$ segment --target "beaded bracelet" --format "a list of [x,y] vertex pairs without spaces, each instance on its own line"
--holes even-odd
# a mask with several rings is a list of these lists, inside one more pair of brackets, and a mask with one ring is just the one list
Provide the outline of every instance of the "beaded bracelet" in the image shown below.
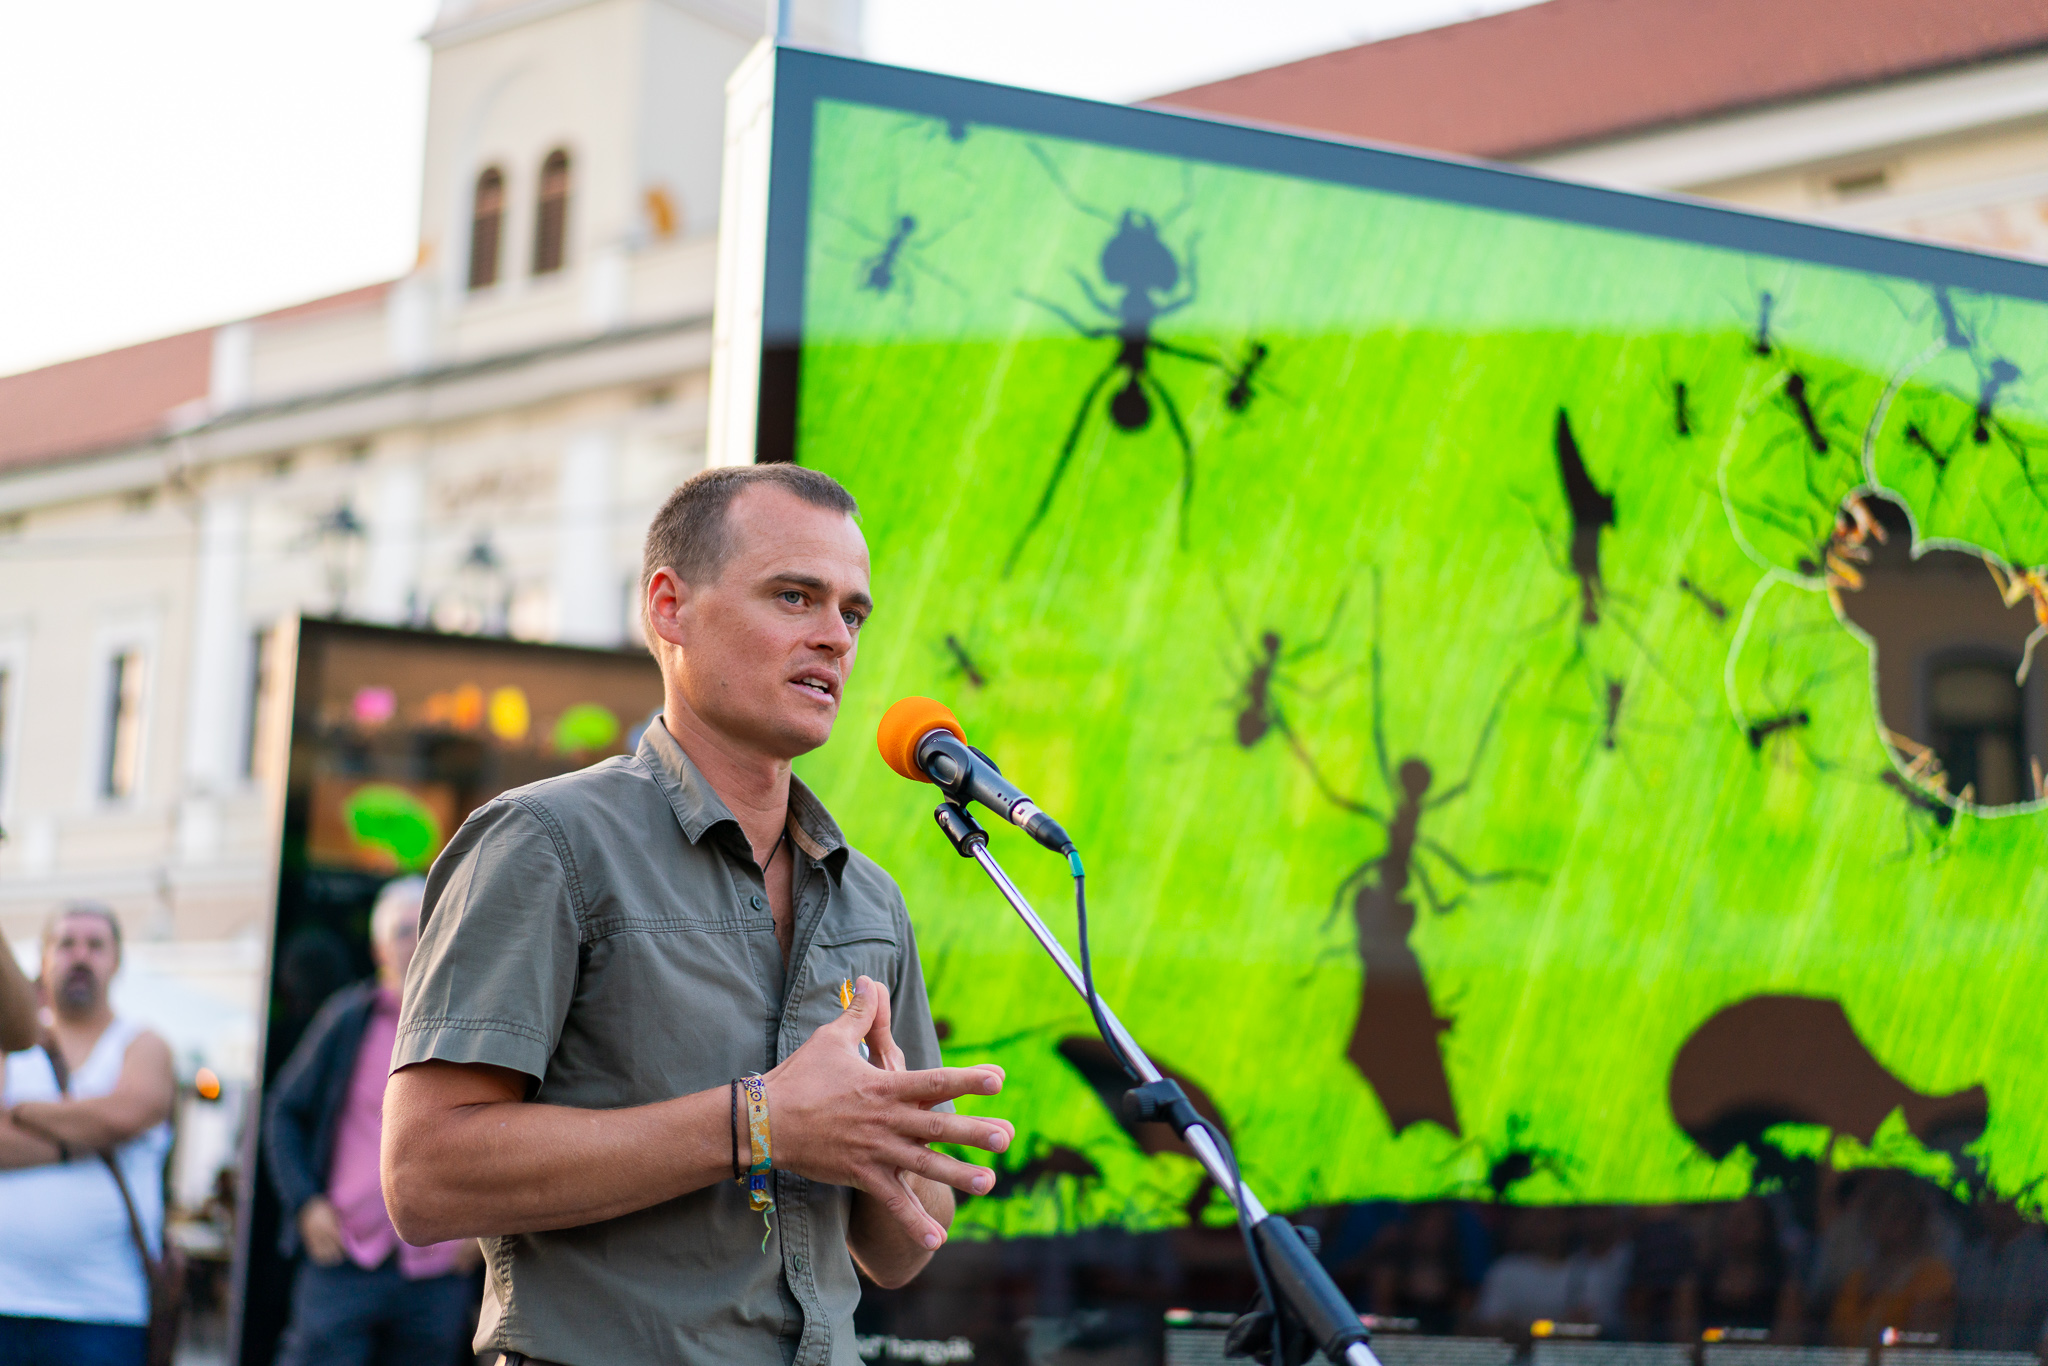
[[736,1184],[744,1181],[744,1175],[739,1158],[740,1103],[739,1099],[740,1083],[737,1077],[730,1082],[730,1100],[731,1114],[730,1125],[732,1174]]

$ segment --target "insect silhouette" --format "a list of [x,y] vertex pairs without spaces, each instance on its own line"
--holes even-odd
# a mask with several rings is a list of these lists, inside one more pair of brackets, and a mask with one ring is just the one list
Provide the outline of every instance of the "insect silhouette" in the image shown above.
[[986,686],[986,677],[978,667],[966,648],[955,634],[947,633],[944,644],[955,661],[957,673],[968,681],[978,691]]
[[[1273,731],[1290,734],[1274,691],[1282,687],[1292,687],[1281,670],[1322,650],[1333,634],[1348,594],[1340,591],[1322,635],[1291,650],[1284,649],[1281,633],[1270,628],[1261,633],[1256,651],[1249,651],[1248,671],[1234,701],[1241,702],[1234,724],[1235,741],[1240,748],[1250,750]],[[1235,611],[1230,612],[1233,628],[1237,629]]]
[[1689,438],[1692,434],[1692,426],[1687,383],[1681,379],[1672,382],[1672,401],[1674,432],[1679,437]]
[[1814,454],[1825,455],[1830,449],[1830,444],[1822,429],[1809,396],[1807,377],[1795,369],[1788,374],[1782,388],[1784,396],[1793,409],[1809,444]]
[[1909,422],[1904,431],[1904,437],[1908,444],[1920,451],[1932,461],[1940,475],[1945,475],[1953,453],[1937,446],[1920,424]]
[[[1459,800],[1469,792],[1507,697],[1520,675],[1512,674],[1485,718],[1464,775],[1454,785],[1432,792],[1436,773],[1424,757],[1410,755],[1395,765],[1387,747],[1384,722],[1379,578],[1373,573],[1373,639],[1370,652],[1371,724],[1376,771],[1392,808],[1343,793],[1333,786],[1298,737],[1290,736],[1291,746],[1325,800],[1378,826],[1386,835],[1383,849],[1347,874],[1338,886],[1325,928],[1335,921],[1349,898],[1364,982],[1347,1056],[1381,1101],[1396,1135],[1416,1123],[1433,1122],[1457,1136],[1461,1127],[1442,1060],[1440,1038],[1453,1022],[1437,1010],[1409,939],[1417,914],[1409,889],[1413,884],[1435,914],[1448,914],[1463,904],[1474,887],[1513,880],[1541,881],[1539,875],[1521,870],[1475,871],[1421,827],[1424,817]],[[1431,863],[1465,888],[1448,898],[1439,891]]]
[[1505,1203],[1515,1187],[1541,1173],[1549,1175],[1561,1184],[1569,1186],[1574,1164],[1568,1155],[1533,1144],[1529,1139],[1529,1126],[1525,1115],[1510,1114],[1505,1127],[1506,1147],[1490,1160],[1483,1182],[1484,1188],[1494,1203]]
[[1973,439],[1977,445],[1989,444],[1992,433],[1993,412],[2002,391],[2022,378],[2022,373],[2014,363],[2002,357],[1993,360],[1984,370],[1980,379],[1979,396],[1974,410],[1975,422],[1972,434]]
[[1724,603],[1701,587],[1687,576],[1681,574],[1677,580],[1677,586],[1696,601],[1700,606],[1718,621],[1725,621],[1729,612]]
[[1226,373],[1231,381],[1225,396],[1226,406],[1234,413],[1245,413],[1257,391],[1253,381],[1257,371],[1269,360],[1270,352],[1266,344],[1255,340],[1247,347],[1243,360],[1233,366],[1226,364]]
[[924,275],[965,298],[966,291],[949,275],[932,264],[923,254],[954,230],[964,218],[934,232],[927,229],[914,214],[892,211],[886,232],[878,233],[861,223],[836,212],[829,215],[876,249],[852,259],[858,266],[858,289],[884,297],[895,295],[909,302],[915,299],[915,277]]
[[1804,708],[1798,708],[1784,713],[1751,719],[1746,732],[1748,743],[1753,752],[1761,752],[1767,739],[1782,732],[1808,727],[1811,723],[1811,714]]
[[[1956,813],[1951,806],[1924,791],[1893,769],[1887,768],[1879,775],[1879,781],[1896,793],[1906,805],[1907,843],[1897,857],[1908,857],[1917,847],[1917,837],[1912,820],[1917,817],[1931,821],[1936,830],[1944,834],[1952,827]],[[1930,842],[1939,844],[1939,836],[1930,837]]]
[[1771,334],[1772,318],[1776,303],[1775,297],[1771,291],[1760,291],[1757,301],[1757,318],[1750,346],[1751,353],[1758,357],[1770,357],[1776,348]]
[[1196,472],[1193,442],[1172,392],[1151,369],[1154,356],[1170,356],[1231,372],[1227,363],[1214,355],[1164,341],[1154,335],[1155,324],[1192,304],[1197,296],[1194,240],[1185,247],[1186,266],[1161,237],[1161,229],[1187,208],[1187,200],[1164,220],[1130,207],[1113,216],[1078,200],[1043,151],[1031,147],[1065,197],[1079,210],[1113,225],[1114,232],[1099,254],[1098,271],[1116,297],[1108,300],[1079,271],[1069,271],[1091,309],[1108,323],[1090,324],[1059,303],[1026,293],[1018,296],[1050,312],[1088,340],[1115,340],[1118,351],[1088,386],[1036,506],[1005,562],[1004,573],[1009,575],[1030,538],[1047,515],[1100,394],[1120,375],[1123,381],[1110,396],[1106,411],[1113,426],[1128,435],[1148,429],[1158,408],[1163,411],[1182,456],[1178,534],[1184,547]]
[[1617,524],[1614,497],[1598,488],[1590,475],[1571,429],[1567,412],[1560,407],[1555,428],[1555,447],[1562,483],[1572,523],[1572,533],[1568,558],[1571,573],[1579,582],[1582,626],[1597,626],[1601,619],[1600,610],[1606,591],[1601,567],[1600,550],[1602,533]]
[[898,260],[903,248],[918,227],[916,217],[906,214],[897,218],[894,229],[880,252],[862,262],[865,278],[861,287],[879,293],[887,293],[895,283]]
[[1938,285],[1933,292],[1934,301],[1943,327],[1945,344],[1950,347],[1968,352],[1974,352],[1976,343],[1970,333],[1963,325],[1956,310],[1953,299],[1947,287]]
[[1602,719],[1601,747],[1609,751],[1617,749],[1617,728],[1625,695],[1623,682],[1618,679],[1609,679],[1604,690],[1604,715]]

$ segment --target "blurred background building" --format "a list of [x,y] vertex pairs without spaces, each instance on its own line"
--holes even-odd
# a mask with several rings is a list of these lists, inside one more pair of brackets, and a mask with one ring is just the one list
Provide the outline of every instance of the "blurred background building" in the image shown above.
[[[289,718],[274,630],[294,612],[603,646],[632,641],[639,537],[660,498],[703,463],[724,79],[763,31],[758,7],[735,0],[446,0],[427,35],[432,61],[418,260],[408,275],[295,307],[0,379],[0,928],[24,950],[52,905],[79,896],[111,902],[131,936],[123,1007],[161,1023],[187,1076],[204,1061],[233,1083],[254,1075],[278,785],[262,765]],[[1987,0],[1551,0],[1528,8],[1328,54],[1160,97],[1160,106],[1520,163],[1556,175],[1720,198],[1748,207],[2048,258],[2048,12]],[[793,39],[842,51],[857,47],[861,0],[796,0]],[[211,1178],[196,1157],[178,1195],[190,1204]]]

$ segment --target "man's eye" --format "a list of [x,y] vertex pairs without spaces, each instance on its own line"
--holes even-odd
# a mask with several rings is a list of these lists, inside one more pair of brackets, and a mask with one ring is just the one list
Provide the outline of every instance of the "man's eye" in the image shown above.
[[864,622],[864,617],[859,613],[852,611],[842,612],[843,619],[850,630],[858,630]]
[[795,590],[784,590],[778,596],[783,600],[793,605],[801,605],[803,601],[803,595]]

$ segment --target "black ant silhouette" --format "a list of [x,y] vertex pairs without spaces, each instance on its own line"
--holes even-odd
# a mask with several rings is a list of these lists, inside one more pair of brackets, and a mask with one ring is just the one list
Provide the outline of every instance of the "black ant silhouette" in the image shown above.
[[1814,690],[1849,666],[1840,664],[1818,669],[1799,681],[1790,698],[1782,697],[1771,680],[1779,676],[1779,648],[1794,638],[1837,634],[1840,628],[1831,624],[1796,627],[1768,640],[1759,676],[1766,711],[1736,717],[1742,735],[1754,754],[1762,755],[1789,740],[1818,772],[1832,772],[1841,766],[1837,761],[1816,753],[1809,739],[1815,717],[1805,698]]
[[1777,302],[1772,292],[1760,290],[1757,301],[1757,318],[1754,335],[1750,343],[1751,353],[1758,357],[1770,357],[1775,349],[1771,333],[1772,316]]
[[1688,386],[1684,380],[1672,381],[1672,397],[1674,430],[1676,435],[1683,438],[1688,438],[1693,434],[1689,402]]
[[957,221],[936,232],[922,232],[919,218],[909,213],[893,213],[885,236],[843,215],[831,212],[830,216],[878,248],[872,253],[857,258],[860,290],[883,296],[899,293],[906,302],[914,301],[914,276],[921,274],[939,282],[964,298],[967,292],[952,277],[934,266],[922,255],[961,224]]
[[1078,200],[1042,149],[1031,148],[1063,194],[1079,210],[1114,225],[1115,231],[1098,258],[1102,279],[1122,294],[1112,304],[1079,271],[1069,271],[1092,308],[1115,325],[1093,327],[1059,304],[1025,293],[1018,296],[1049,311],[1088,340],[1116,339],[1118,352],[1088,387],[1036,507],[1006,559],[1004,574],[1010,574],[1029,539],[1047,514],[1100,393],[1120,373],[1125,380],[1109,399],[1108,416],[1120,431],[1136,434],[1151,425],[1155,398],[1164,412],[1181,451],[1180,538],[1184,547],[1195,478],[1194,446],[1172,393],[1151,371],[1152,355],[1168,355],[1233,372],[1216,356],[1159,340],[1153,334],[1154,324],[1194,303],[1197,293],[1193,239],[1188,243],[1186,270],[1159,232],[1187,207],[1187,200],[1163,220],[1133,208],[1113,217]]
[[[1236,716],[1234,729],[1237,746],[1248,750],[1255,747],[1270,731],[1291,735],[1274,693],[1277,687],[1294,687],[1279,671],[1323,649],[1332,637],[1349,590],[1339,593],[1322,636],[1284,652],[1281,633],[1271,629],[1261,632],[1256,653],[1249,651],[1248,673],[1236,696],[1244,703]],[[1242,631],[1225,597],[1233,628],[1242,643]]]
[[1580,623],[1586,627],[1598,626],[1601,619],[1600,608],[1606,594],[1600,559],[1601,534],[1617,524],[1614,497],[1598,488],[1587,469],[1572,431],[1567,412],[1559,408],[1555,431],[1556,453],[1566,500],[1573,524],[1568,560],[1570,571],[1579,583],[1581,606]]
[[1728,614],[1727,605],[1701,587],[1687,576],[1681,574],[1677,580],[1677,586],[1695,600],[1706,611],[1718,621],[1725,622]]
[[[1378,1096],[1397,1135],[1413,1124],[1433,1121],[1455,1136],[1462,1131],[1441,1056],[1440,1037],[1453,1023],[1435,1008],[1419,961],[1408,942],[1417,914],[1408,892],[1412,881],[1435,914],[1448,914],[1463,904],[1473,887],[1513,880],[1541,881],[1537,874],[1520,870],[1477,871],[1420,828],[1421,819],[1468,794],[1508,695],[1519,678],[1519,670],[1509,678],[1484,721],[1464,776],[1431,796],[1436,774],[1421,756],[1405,757],[1396,769],[1386,745],[1383,711],[1380,588],[1377,571],[1373,575],[1373,639],[1370,652],[1371,728],[1378,776],[1393,805],[1392,811],[1337,791],[1297,737],[1289,736],[1293,750],[1323,796],[1340,809],[1378,825],[1387,836],[1383,850],[1343,877],[1324,928],[1334,922],[1349,897],[1365,981],[1347,1056]],[[1425,853],[1466,888],[1447,899],[1440,894],[1423,858]]]
[[1906,845],[1894,858],[1909,857],[1917,847],[1918,839],[1915,827],[1916,816],[1931,821],[1939,834],[1930,836],[1930,843],[1938,847],[1952,826],[1955,818],[1954,808],[1920,788],[1890,767],[1878,774],[1879,781],[1896,793],[1905,802]]
[[1977,344],[1970,332],[1963,326],[1948,288],[1944,286],[1936,286],[1933,291],[1934,302],[1943,326],[1944,338],[1946,346],[1973,353]]
[[895,282],[898,258],[903,248],[917,228],[917,220],[906,213],[898,218],[893,231],[880,252],[862,263],[865,276],[861,288],[887,294]]
[[956,673],[967,680],[976,690],[986,687],[986,677],[976,665],[968,651],[955,634],[948,633],[943,640],[946,648],[956,661]]
[[1496,1156],[1491,1157],[1481,1185],[1494,1204],[1506,1203],[1514,1188],[1539,1174],[1548,1174],[1564,1186],[1571,1186],[1575,1162],[1566,1154],[1536,1145],[1529,1141],[1529,1123],[1525,1115],[1510,1114],[1505,1125],[1505,1148]]
[[1248,346],[1243,361],[1235,366],[1226,366],[1226,373],[1232,381],[1225,395],[1226,406],[1234,413],[1243,414],[1248,408],[1257,391],[1253,382],[1254,375],[1269,360],[1270,352],[1265,343],[1255,340]]
[[1752,751],[1760,753],[1767,739],[1779,733],[1808,727],[1811,723],[1811,714],[1804,708],[1799,708],[1788,712],[1752,719],[1746,730],[1746,737]]
[[1988,445],[1991,439],[1993,411],[2002,390],[2021,379],[2022,373],[2017,366],[2007,359],[2000,357],[1993,360],[1981,375],[1979,397],[1974,411],[1975,421],[1972,436],[1977,445]]

